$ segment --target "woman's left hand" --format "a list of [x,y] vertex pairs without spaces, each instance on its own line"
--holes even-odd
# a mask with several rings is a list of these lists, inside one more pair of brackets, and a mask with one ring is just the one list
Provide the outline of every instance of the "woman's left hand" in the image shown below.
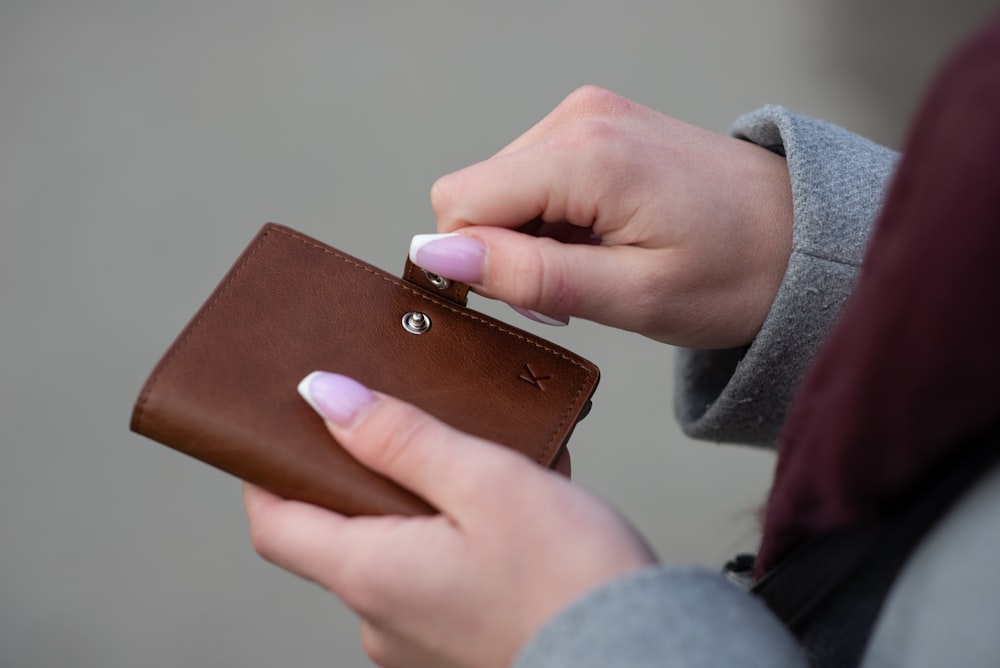
[[412,406],[369,390],[350,378],[331,374],[313,374],[304,383],[303,394],[325,419],[331,433],[357,460],[422,496],[442,511],[440,515],[410,518],[394,516],[349,518],[308,504],[285,500],[246,484],[245,501],[254,547],[264,558],[335,593],[360,616],[362,642],[371,659],[382,666],[507,666],[528,638],[561,609],[587,591],[607,581],[653,564],[656,558],[635,531],[613,510],[563,477],[506,448],[456,431]]

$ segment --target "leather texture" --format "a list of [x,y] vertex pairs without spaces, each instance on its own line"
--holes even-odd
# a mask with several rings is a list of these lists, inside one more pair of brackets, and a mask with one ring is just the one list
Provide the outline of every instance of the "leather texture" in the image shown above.
[[[333,440],[320,419],[294,389],[300,380],[315,369],[350,375],[374,389],[409,401],[461,430],[515,448],[544,466],[550,466],[587,408],[600,376],[596,365],[545,340],[464,307],[463,285],[450,286],[444,296],[396,277],[284,226],[269,224],[262,229],[154,369],[134,406],[131,429],[280,495],[350,514],[422,514],[434,511],[426,502],[359,464]],[[404,316],[417,311],[430,319],[430,328],[418,335],[403,327]]]

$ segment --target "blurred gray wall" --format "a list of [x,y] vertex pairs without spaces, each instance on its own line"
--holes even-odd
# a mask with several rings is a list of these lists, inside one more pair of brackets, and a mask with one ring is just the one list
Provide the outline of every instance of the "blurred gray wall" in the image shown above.
[[[265,564],[250,550],[237,481],[126,431],[132,401],[150,368],[258,227],[269,219],[291,225],[391,271],[399,271],[411,234],[434,230],[426,193],[437,176],[484,158],[525,130],[577,86],[593,82],[702,126],[722,132],[737,114],[771,101],[837,122],[890,145],[898,145],[921,87],[944,52],[991,8],[992,2],[736,1],[704,0],[593,2],[413,3],[228,0],[1,0],[0,16],[0,668],[365,666],[352,617],[330,596]],[[634,336],[578,322],[563,330],[532,328],[598,362],[604,374],[595,409],[573,437],[576,478],[628,513],[668,561],[717,565],[735,550],[754,547],[756,510],[765,495],[773,458],[744,448],[690,443],[678,433],[671,416],[671,350]],[[507,309],[476,300],[475,306],[529,328]]]

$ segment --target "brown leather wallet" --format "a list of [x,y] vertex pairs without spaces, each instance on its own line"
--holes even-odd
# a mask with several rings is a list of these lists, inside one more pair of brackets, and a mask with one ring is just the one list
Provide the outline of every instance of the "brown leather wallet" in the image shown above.
[[596,365],[545,340],[465,307],[467,286],[449,282],[407,263],[403,280],[286,227],[269,224],[262,229],[155,367],[133,409],[131,429],[287,498],[306,501],[347,514],[422,514],[434,511],[424,500],[360,465],[333,440],[320,419],[295,391],[299,381],[314,369],[351,375],[370,387],[412,403],[461,430],[512,447],[548,467],[587,409],[600,376]]

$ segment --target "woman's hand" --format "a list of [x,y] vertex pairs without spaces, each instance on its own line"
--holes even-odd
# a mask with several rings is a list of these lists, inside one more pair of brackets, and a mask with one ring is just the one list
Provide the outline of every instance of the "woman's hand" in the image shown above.
[[759,330],[783,278],[791,248],[792,214],[789,176],[784,159],[758,146],[691,126],[598,88],[588,86],[573,93],[542,121],[492,158],[438,179],[430,195],[442,237],[424,234],[415,239],[410,255],[418,265],[446,277],[471,283],[478,292],[504,301],[545,321],[563,321],[575,315],[636,332],[667,343],[704,348],[736,347],[750,342]]
[[513,451],[454,430],[406,403],[375,393],[347,377],[312,373],[299,388],[326,421],[331,433],[357,460],[417,493],[442,510],[440,515],[414,518],[392,517],[348,518],[311,505],[285,500],[247,484],[244,497],[254,546],[266,559],[334,592],[361,617],[363,646],[374,661],[385,666],[507,666],[527,639],[549,618],[590,588],[655,563],[655,558],[639,536],[611,509],[558,474],[548,471]]

